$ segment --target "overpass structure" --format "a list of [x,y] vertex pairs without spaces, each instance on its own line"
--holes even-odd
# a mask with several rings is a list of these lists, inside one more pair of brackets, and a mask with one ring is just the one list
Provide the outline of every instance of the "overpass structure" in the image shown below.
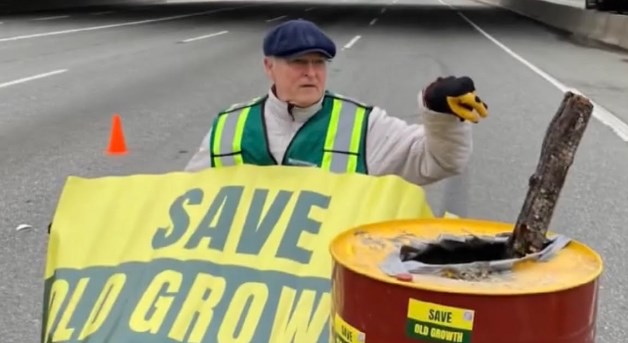
[[[474,0],[494,6],[498,6],[538,21],[544,24],[567,32],[583,38],[589,39],[609,45],[628,49],[628,15],[624,15],[623,11],[628,11],[628,0]],[[100,7],[166,4],[170,0],[36,0],[32,1],[14,0],[0,0],[0,14],[82,8],[96,8]]]
[[[85,8],[99,6],[108,6],[137,4],[148,4],[165,3],[169,0],[36,0],[32,1],[10,0],[0,0],[0,12],[8,13],[13,12],[74,8]],[[628,0],[549,0],[549,2],[580,8],[593,9],[599,11],[618,12],[628,11]],[[531,0],[518,0],[521,2],[528,2]]]
[[31,1],[17,0],[0,0],[0,13],[21,13],[35,11],[43,11],[69,9],[84,8],[108,6],[118,6],[144,4],[154,4],[167,2],[164,0],[35,0]]

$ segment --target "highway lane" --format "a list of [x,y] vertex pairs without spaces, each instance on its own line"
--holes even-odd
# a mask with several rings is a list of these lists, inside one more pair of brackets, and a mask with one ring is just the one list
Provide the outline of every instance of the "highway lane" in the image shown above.
[[549,30],[545,27],[535,24],[524,18],[513,16],[501,15],[505,11],[489,12],[472,10],[485,5],[464,1],[450,0],[449,3],[456,5],[462,10],[469,9],[467,13],[468,17],[520,55],[525,59],[539,68],[551,74],[562,83],[580,90],[620,117],[624,122],[628,122],[628,99],[625,95],[628,90],[628,78],[618,75],[628,75],[628,51],[616,49],[602,49],[599,43],[583,40],[555,30]]
[[[563,96],[559,90],[474,29],[457,12],[435,0],[420,6],[406,6],[404,1],[378,1],[366,5],[307,3],[295,5],[234,2],[170,6],[168,10],[158,7],[117,11],[95,19],[85,13],[52,21],[36,22],[14,19],[12,33],[0,32],[0,186],[5,191],[0,199],[0,243],[3,247],[0,265],[6,278],[0,282],[0,301],[12,310],[0,316],[0,335],[10,342],[37,342],[41,309],[41,278],[46,248],[45,229],[66,176],[70,175],[95,176],[116,174],[165,172],[182,169],[200,142],[218,108],[263,93],[268,83],[261,69],[260,51],[263,34],[280,16],[309,18],[318,22],[338,42],[339,56],[330,66],[330,88],[384,107],[393,115],[414,122],[417,90],[437,76],[447,74],[472,75],[491,110],[491,117],[475,127],[475,152],[469,171],[461,177],[428,187],[430,199],[440,212],[444,203],[450,209],[470,216],[514,221],[525,195],[528,176],[534,171],[544,131]],[[622,208],[628,200],[622,186],[628,182],[628,161],[617,156],[625,156],[626,144],[609,129],[593,118],[566,184],[553,224],[557,230],[586,241],[603,254],[608,264],[602,291],[599,343],[618,342],[628,331],[628,326],[619,314],[627,310],[627,279],[621,268],[622,245],[628,243],[623,228],[628,216]],[[526,20],[504,21],[515,17],[466,1],[450,1],[469,19],[567,84],[587,79],[593,72],[579,62],[585,59],[609,60],[618,53],[585,48],[571,43]],[[121,113],[130,152],[129,156],[112,158],[104,155],[112,113]],[[239,6],[252,6],[246,8],[110,28],[12,40],[5,38],[190,14]],[[595,99],[623,118],[626,113],[609,91],[601,89]],[[619,83],[613,76],[622,73],[621,63],[611,63],[603,82]],[[57,70],[65,72],[17,84],[11,81]],[[15,226],[25,223],[35,226],[37,232],[15,233]],[[186,43],[182,41],[224,31],[228,32]],[[558,45],[570,55],[549,48]],[[563,74],[569,68],[572,72],[569,79]]]

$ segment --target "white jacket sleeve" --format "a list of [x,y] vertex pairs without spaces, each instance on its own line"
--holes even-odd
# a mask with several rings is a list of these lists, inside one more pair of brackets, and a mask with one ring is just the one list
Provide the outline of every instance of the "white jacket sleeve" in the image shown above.
[[189,172],[193,172],[212,167],[211,166],[211,155],[209,149],[209,142],[211,135],[211,128],[203,139],[201,144],[198,150],[190,160],[184,170],[184,171]]
[[421,92],[418,96],[419,111],[423,119],[423,124],[409,124],[402,120],[388,115],[385,110],[376,107],[371,114],[367,142],[367,162],[370,175],[397,175],[412,183],[420,185],[426,185],[460,173],[464,170],[470,158],[472,150],[472,140],[471,123],[461,121],[455,116],[431,111],[423,106]]

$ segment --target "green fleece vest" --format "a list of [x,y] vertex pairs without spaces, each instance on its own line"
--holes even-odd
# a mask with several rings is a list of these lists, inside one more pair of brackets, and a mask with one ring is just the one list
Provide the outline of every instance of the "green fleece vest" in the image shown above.
[[213,168],[242,164],[267,165],[288,165],[318,167],[332,172],[368,174],[366,159],[366,138],[368,127],[368,119],[372,107],[326,91],[322,104],[322,108],[305,122],[289,144],[282,162],[278,163],[270,153],[264,117],[264,106],[267,96],[256,98],[249,103],[233,106],[219,114],[213,122],[210,142],[211,162]]

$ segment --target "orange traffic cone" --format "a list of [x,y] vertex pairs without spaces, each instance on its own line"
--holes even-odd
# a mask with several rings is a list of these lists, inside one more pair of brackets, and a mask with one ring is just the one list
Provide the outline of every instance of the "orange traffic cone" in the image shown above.
[[127,153],[127,150],[120,116],[117,113],[113,115],[112,122],[109,145],[107,150],[107,154],[112,155],[119,155]]

